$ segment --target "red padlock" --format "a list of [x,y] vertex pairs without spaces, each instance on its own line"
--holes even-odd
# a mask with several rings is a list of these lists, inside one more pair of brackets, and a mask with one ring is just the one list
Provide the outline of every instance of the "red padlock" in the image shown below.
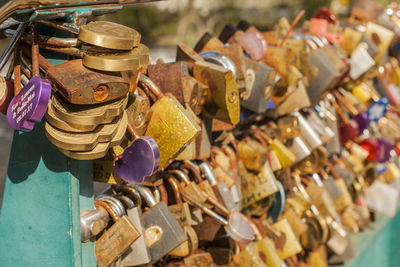
[[0,112],[5,115],[7,114],[7,111],[9,104],[13,98],[14,96],[14,82],[10,80],[6,81],[1,75],[0,77]]

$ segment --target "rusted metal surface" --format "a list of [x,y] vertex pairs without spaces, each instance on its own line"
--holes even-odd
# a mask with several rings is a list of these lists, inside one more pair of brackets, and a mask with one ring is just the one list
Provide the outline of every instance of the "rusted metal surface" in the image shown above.
[[124,96],[128,93],[129,85],[124,79],[116,75],[109,74],[93,71],[83,66],[82,61],[78,59],[65,62],[55,66],[51,66],[47,71],[46,78],[52,81],[58,91],[70,102],[74,104],[96,104],[113,100]]
[[182,79],[184,75],[189,75],[188,68],[186,62],[180,61],[179,62],[150,65],[147,68],[148,73],[148,77],[158,86],[163,93],[170,93],[174,95],[182,105],[185,103],[185,99]]

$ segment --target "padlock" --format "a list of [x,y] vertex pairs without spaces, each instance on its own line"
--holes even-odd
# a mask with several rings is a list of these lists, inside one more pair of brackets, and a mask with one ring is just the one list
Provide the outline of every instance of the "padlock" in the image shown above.
[[149,207],[149,209],[143,213],[144,229],[145,227],[144,233],[146,244],[149,249],[151,259],[150,263],[154,263],[171,251],[187,240],[186,234],[173,216],[164,202],[156,202],[153,195],[149,189],[143,186],[135,185],[135,189],[139,192],[141,196]]
[[83,54],[83,59],[82,64],[86,67],[101,71],[129,71],[137,69],[140,66],[146,66],[150,63],[149,48],[143,44],[139,44],[139,46],[129,51],[117,52],[114,50],[109,50],[96,48],[86,50]]
[[110,141],[102,143],[98,143],[93,149],[84,151],[74,151],[68,150],[58,147],[59,150],[65,155],[72,158],[76,159],[85,160],[96,159],[101,158],[105,156],[109,148],[117,145],[121,144],[123,138],[124,138],[126,130],[126,126],[123,122],[118,125],[118,127],[117,131],[114,136]]
[[125,148],[122,154],[118,155],[114,165],[115,165],[115,171],[121,178],[130,183],[143,183],[145,179],[157,172],[159,166],[160,158],[160,152],[157,144],[152,138],[148,137],[142,137],[134,140],[129,147]]
[[0,112],[5,115],[7,114],[7,111],[9,104],[14,96],[14,85],[12,81],[10,80],[7,81],[3,76],[0,76]]
[[234,254],[234,258],[235,266],[249,266],[254,267],[256,266],[265,267],[267,266],[263,261],[258,253],[256,246],[254,243],[249,243],[245,248],[241,250],[239,254],[235,255]]
[[329,226],[330,233],[330,237],[326,244],[328,248],[338,255],[342,255],[348,247],[349,245],[348,236],[346,231],[343,226],[339,223],[335,221],[330,217],[327,217],[327,222]]
[[203,61],[203,58],[195,51],[187,46],[183,44],[178,44],[177,46],[176,61],[186,61],[190,69],[193,67],[194,62],[199,61]]
[[126,207],[126,212],[128,217],[131,222],[136,228],[140,234],[140,237],[125,251],[121,257],[121,266],[135,266],[149,263],[151,260],[149,252],[145,241],[143,225],[144,225],[142,217],[141,202],[141,198],[138,192],[134,189],[126,185],[118,185],[113,188],[118,192],[122,192],[127,195],[132,202],[133,202],[133,206],[129,207]]
[[199,53],[207,51],[218,51],[227,56],[230,60],[234,62],[236,70],[236,76],[235,78],[240,92],[244,90],[246,85],[246,81],[244,61],[244,54],[240,44],[233,43],[226,47],[219,39],[215,37],[211,34],[207,32],[201,38],[195,46],[194,50]]
[[289,70],[289,64],[288,60],[290,51],[289,48],[285,47],[277,46],[268,46],[268,49],[266,50],[266,54],[263,60],[262,61],[268,65],[276,70],[278,74],[281,78],[277,85],[280,86],[285,87],[283,86],[288,86]]
[[[201,133],[189,144],[186,147],[178,156],[177,154],[176,160],[200,160],[209,158],[211,153],[211,147],[210,140],[204,121],[203,121],[199,118],[193,114],[193,117],[199,125],[201,129]],[[186,111],[189,113],[192,112],[190,109]]]
[[203,101],[203,94],[207,87],[189,75],[188,67],[186,61],[179,61],[172,63],[166,63],[151,65],[147,66],[147,75],[160,89],[164,94],[169,93],[173,94],[182,105],[189,106],[197,115],[201,112]]
[[294,111],[299,109],[311,106],[311,101],[303,80],[299,80],[296,84],[291,87],[293,87],[292,92],[287,95],[283,101],[279,103],[279,104],[276,108],[275,112],[276,116],[281,116],[289,114]]
[[87,210],[81,211],[80,216],[80,220],[81,242],[87,242],[93,237],[97,235],[106,228],[109,222],[110,218],[108,212],[103,208],[100,207],[93,210]]
[[375,61],[374,60],[369,54],[367,50],[368,48],[367,44],[363,43],[360,43],[355,49],[352,53],[350,59],[350,75],[351,79],[355,80],[357,79],[375,65]]
[[126,108],[126,112],[128,117],[128,122],[136,136],[132,136],[133,139],[139,136],[143,136],[147,128],[149,122],[152,115],[152,112],[150,108],[150,103],[148,98],[139,94],[135,95],[129,93],[129,100]]
[[115,23],[107,21],[94,21],[87,24],[81,26],[78,37],[80,41],[87,43],[97,46],[111,49],[122,50],[130,50],[134,47],[138,46],[140,42],[141,36],[137,31],[133,29],[120,24]]
[[73,104],[96,104],[106,102],[126,96],[130,85],[117,73],[103,73],[91,70],[83,66],[81,59],[72,60],[53,66],[43,57],[39,55],[39,65],[46,70],[46,78],[51,81],[54,87],[53,90],[57,91],[69,101]]
[[[140,81],[144,83],[152,93],[156,95],[158,99],[151,107],[153,114],[147,127],[145,135],[153,138],[158,144],[160,151],[160,169],[163,169],[168,166],[171,162],[185,147],[189,143],[195,139],[200,132],[200,128],[193,118],[172,95],[165,96],[153,82],[147,77],[143,75],[140,75]],[[176,129],[182,129],[178,133]]]
[[354,51],[357,47],[361,41],[363,36],[362,32],[358,31],[357,30],[350,27],[348,27],[344,28],[342,35],[343,35],[342,43],[341,41],[340,46],[348,56],[351,56]]
[[204,61],[212,63],[220,66],[231,71],[232,71],[234,77],[237,82],[237,70],[235,65],[233,61],[228,57],[222,53],[218,51],[209,50],[211,51],[206,51],[199,54],[204,60]]
[[206,162],[202,162],[199,166],[202,173],[206,178],[209,182],[211,186],[218,201],[223,205],[229,210],[237,210],[237,206],[235,204],[231,193],[226,183],[222,181],[218,181],[215,175],[211,166]]
[[[31,131],[33,128],[36,122],[40,122],[44,115],[51,95],[51,85],[49,81],[39,77],[39,65],[38,61],[39,51],[39,46],[35,42],[32,46],[32,77],[26,85],[11,100],[7,109],[7,122],[12,129],[17,130]],[[15,77],[14,84],[14,91],[18,91],[18,88],[15,88],[15,85],[19,86],[20,82],[17,77]]]
[[281,219],[281,220],[271,226],[273,228],[285,234],[286,238],[286,240],[282,249],[277,248],[277,252],[280,258],[282,259],[286,259],[302,251],[301,245],[300,245],[295,236],[292,229],[286,219]]
[[318,68],[318,74],[310,84],[307,89],[310,99],[313,104],[317,104],[322,93],[334,85],[338,82],[341,76],[341,70],[338,69],[327,52],[329,50],[324,50],[320,48],[311,51],[308,56],[308,64]]
[[388,49],[394,37],[394,33],[390,30],[384,27],[373,22],[368,22],[366,26],[366,30],[365,32],[366,36],[370,38],[377,47],[378,48],[378,52],[374,57],[374,59],[377,64],[381,64],[382,60],[382,59],[387,52]]
[[108,123],[112,122],[114,118],[122,115],[125,107],[129,99],[126,97],[109,102],[93,106],[75,105],[71,104],[56,94],[52,95],[51,100],[52,109],[54,115],[49,115],[52,117],[56,117],[61,120],[67,123],[74,128],[80,129],[81,128],[87,129],[87,126],[90,126]]
[[192,219],[191,214],[188,203],[187,202],[183,202],[180,193],[179,189],[177,185],[173,179],[169,178],[168,181],[173,191],[173,194],[175,198],[175,204],[171,205],[168,206],[169,209],[182,228],[184,228],[184,226],[191,226],[192,224]]
[[239,94],[237,85],[232,72],[224,68],[214,64],[206,62],[195,62],[193,72],[193,77],[208,86],[207,98],[204,104],[203,113],[204,114],[210,117],[216,118],[223,121],[234,125],[239,122],[240,104]]
[[110,142],[114,138],[121,128],[126,128],[127,124],[127,116],[125,112],[124,112],[122,117],[118,118],[109,124],[104,124],[97,127],[95,131],[91,132],[76,133],[72,133],[60,130],[50,124],[51,123],[46,122],[45,126],[45,130],[47,138],[56,146],[60,148],[65,150],[76,151],[86,151],[93,150],[99,143],[103,143]]
[[213,267],[216,265],[215,264],[210,254],[205,252],[201,252],[199,253],[193,254],[189,256],[184,258],[184,263],[188,266],[208,267]]
[[242,186],[242,192],[243,198],[242,203],[243,209],[273,194],[279,190],[279,188],[276,182],[276,179],[272,171],[269,166],[269,162],[266,162],[258,173],[256,174],[249,172],[245,173],[241,178]]
[[347,141],[352,139],[359,135],[359,131],[358,126],[356,122],[353,120],[348,119],[333,97],[333,96],[329,94],[328,93],[327,98],[336,110],[337,114],[339,115],[342,120],[342,122],[339,126],[339,132],[340,140],[342,143],[346,143]]
[[332,138],[333,138],[335,134],[332,130],[328,125],[327,121],[324,118],[326,117],[321,113],[323,112],[318,112],[318,114],[315,110],[320,108],[318,107],[315,108],[317,109],[309,109],[306,111],[306,115],[307,113],[306,119],[308,123],[312,128],[319,135],[322,142],[322,143],[326,143],[327,142]]
[[322,145],[322,141],[319,137],[318,135],[313,129],[307,121],[300,113],[301,112],[294,112],[293,115],[297,118],[299,123],[299,127],[302,139],[307,143],[311,150],[313,150]]
[[296,138],[287,141],[286,144],[291,152],[294,154],[296,159],[294,163],[295,163],[299,162],[303,160],[307,157],[311,155],[311,152],[308,146],[305,142],[301,137],[294,137]]
[[245,92],[246,96],[242,96],[244,99],[241,100],[241,106],[257,113],[262,113],[267,109],[269,101],[272,95],[276,80],[276,73],[274,69],[261,62],[257,62],[247,58],[245,60],[246,66],[247,86],[248,90]]
[[173,250],[169,252],[169,255],[180,257],[185,257],[189,255],[195,251],[198,247],[198,241],[199,243],[198,237],[194,229],[190,226],[192,223],[191,214],[189,208],[188,203],[183,203],[180,194],[179,188],[176,180],[170,177],[168,180],[174,192],[176,203],[175,205],[169,205],[168,207],[176,219],[183,229],[188,238],[188,240],[183,243]]
[[181,181],[184,185],[183,187],[185,191],[186,192],[191,195],[191,197],[195,198],[198,202],[202,203],[206,202],[207,199],[202,192],[202,191],[195,182],[191,181],[190,180],[187,174],[181,170],[169,170],[168,172]]
[[98,206],[104,207],[113,219],[114,223],[100,238],[96,240],[95,247],[95,254],[98,266],[108,266],[122,254],[140,235],[137,229],[131,223],[127,216],[123,216],[121,219],[114,211],[114,213],[108,204],[104,202],[99,200],[95,200],[95,205]]
[[268,158],[268,150],[258,142],[249,138],[245,138],[238,143],[238,155],[245,165],[247,169],[254,171],[259,171],[261,168],[266,162]]
[[293,230],[294,233],[298,240],[303,233],[307,231],[307,226],[303,220],[291,209],[289,208],[290,209],[286,209],[284,213],[282,214],[282,218],[285,218],[290,225]]
[[[199,208],[206,214],[212,217],[215,221],[224,226],[225,231],[229,234],[229,236],[237,242],[246,245],[254,239],[254,231],[249,219],[239,212],[235,211],[228,211],[220,206],[220,208],[224,213],[227,218],[222,217],[217,213],[198,202],[185,192],[182,187],[178,184],[183,197],[190,203],[195,206]],[[217,200],[214,200],[213,203],[215,206],[219,206]],[[199,234],[200,241],[201,239]],[[198,228],[199,226],[195,227]]]

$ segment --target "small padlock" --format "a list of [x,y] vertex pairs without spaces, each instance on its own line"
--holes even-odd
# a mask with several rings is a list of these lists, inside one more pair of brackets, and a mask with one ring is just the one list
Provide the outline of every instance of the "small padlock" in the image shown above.
[[95,247],[95,253],[98,266],[108,266],[122,254],[140,235],[136,228],[131,223],[127,216],[123,216],[121,219],[114,211],[114,213],[108,204],[104,202],[99,200],[95,200],[95,205],[98,206],[105,207],[107,211],[113,219],[114,223],[100,238],[96,240]]
[[169,209],[182,228],[185,226],[191,226],[192,224],[192,219],[191,214],[188,203],[182,201],[182,200],[179,189],[177,185],[173,179],[169,178],[168,180],[171,187],[173,191],[173,195],[175,196],[175,204],[171,205],[168,206]]
[[144,233],[146,244],[149,249],[151,259],[150,263],[154,263],[171,251],[187,240],[186,234],[173,216],[165,203],[161,202],[157,203],[153,195],[149,189],[143,186],[135,185],[135,189],[139,192],[142,198],[150,208],[143,213],[144,229],[145,227]]
[[143,230],[144,225],[142,217],[141,202],[142,201],[139,193],[131,187],[124,185],[119,185],[112,187],[118,192],[122,192],[126,194],[133,202],[133,206],[129,207],[126,207],[126,212],[129,219],[132,223],[137,229],[140,234],[140,236],[124,253],[121,257],[121,265],[126,266],[135,266],[149,263],[151,260],[149,252],[146,244],[144,234],[143,236],[144,228]]
[[231,71],[217,65],[207,62],[195,62],[193,72],[193,76],[198,80],[208,86],[207,98],[204,104],[203,114],[223,121],[234,125],[239,122],[240,104],[239,94],[237,85],[232,72]]

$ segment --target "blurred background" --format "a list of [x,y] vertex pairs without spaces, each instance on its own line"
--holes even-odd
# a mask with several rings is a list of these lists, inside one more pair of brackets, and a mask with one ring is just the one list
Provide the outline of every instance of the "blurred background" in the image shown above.
[[[206,30],[218,35],[226,23],[237,24],[240,20],[245,19],[262,31],[268,30],[282,17],[287,17],[291,22],[301,10],[305,9],[306,13],[299,25],[305,20],[312,17],[315,13],[323,7],[327,7],[340,17],[347,17],[354,0],[244,0],[167,0],[158,2],[139,4],[128,6],[115,13],[93,18],[93,20],[106,20],[116,22],[136,29],[142,36],[142,43],[149,46],[153,59],[161,58],[165,61],[174,61],[177,43],[183,43],[192,47]],[[5,116],[0,116],[0,204],[1,204],[4,179],[6,173],[13,132],[8,127]],[[0,52],[7,44],[7,40],[0,40]],[[393,1],[387,0],[376,0],[385,5]]]

